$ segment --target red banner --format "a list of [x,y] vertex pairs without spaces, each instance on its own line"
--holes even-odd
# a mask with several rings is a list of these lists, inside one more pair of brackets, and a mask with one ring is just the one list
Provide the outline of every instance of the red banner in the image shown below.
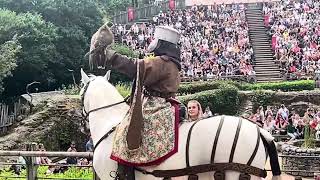
[[175,8],[175,0],[169,0],[169,6],[170,10],[174,10]]
[[132,7],[128,7],[127,13],[128,15],[128,21],[133,21],[134,19],[134,8]]

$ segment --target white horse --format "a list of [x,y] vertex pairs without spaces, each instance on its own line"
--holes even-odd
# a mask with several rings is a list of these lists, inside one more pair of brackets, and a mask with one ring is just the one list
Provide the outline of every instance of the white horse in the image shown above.
[[[124,99],[113,85],[108,82],[111,73],[107,73],[105,77],[99,76],[88,77],[81,69],[82,82],[84,85],[80,93],[82,97],[84,113],[88,115],[90,129],[94,145],[96,146],[99,140],[114,127],[120,123],[129,109],[129,106],[125,103],[121,103]],[[189,149],[189,158],[190,166],[192,166],[210,163],[213,146],[218,127],[222,117],[219,116],[199,121],[193,128],[190,138]],[[257,140],[259,141],[255,155],[251,165],[264,170],[267,156],[265,147],[261,139],[258,138],[257,126],[247,120],[243,120],[234,152],[234,156],[232,162],[246,164],[256,148]],[[113,180],[112,174],[117,170],[117,162],[110,159],[113,137],[114,133],[110,133],[108,137],[103,139],[96,148],[94,153],[93,164],[95,170],[101,180]],[[228,162],[235,137],[237,127],[240,117],[224,116],[224,122],[221,128],[220,135],[217,142],[214,161],[216,163]],[[142,168],[148,171],[159,170],[179,169],[186,167],[186,143],[189,130],[194,123],[190,122],[185,122],[180,125],[179,130],[179,143],[178,152],[157,166],[147,167]],[[163,180],[152,175],[147,175],[135,170],[136,180]],[[239,179],[240,172],[230,171],[225,171],[225,180]],[[198,173],[199,180],[214,180],[214,172]],[[271,135],[261,131],[265,139],[269,140]],[[261,177],[251,176],[251,180],[262,179]],[[187,176],[174,178],[175,179],[187,179]],[[273,176],[277,180],[280,176]]]

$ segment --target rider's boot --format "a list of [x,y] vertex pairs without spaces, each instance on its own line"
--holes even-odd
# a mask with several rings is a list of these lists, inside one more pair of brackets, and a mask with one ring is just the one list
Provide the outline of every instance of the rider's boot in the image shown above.
[[134,167],[132,167],[124,165],[118,163],[117,178],[117,180],[135,180],[135,174]]

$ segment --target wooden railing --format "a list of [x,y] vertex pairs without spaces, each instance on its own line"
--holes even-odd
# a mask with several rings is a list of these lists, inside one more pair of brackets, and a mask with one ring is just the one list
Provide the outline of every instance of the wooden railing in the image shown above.
[[[36,149],[37,144],[36,143],[32,143],[30,144],[26,144],[26,150],[28,151],[4,151],[0,150],[0,157],[11,156],[17,156],[15,157],[22,156],[25,160],[26,164],[14,163],[10,163],[0,162],[0,166],[7,165],[22,165],[26,167],[27,176],[23,177],[22,176],[16,177],[2,176],[0,179],[4,178],[5,179],[25,179],[29,180],[48,179],[55,179],[57,178],[39,177],[38,176],[37,170],[39,166],[49,166],[45,164],[37,164],[36,161],[36,157],[77,157],[92,158],[94,153],[90,152],[57,152],[39,151],[35,151]],[[50,164],[48,165],[54,166],[75,167],[80,167],[93,168],[92,165],[74,165],[54,164]],[[93,176],[92,180],[99,180],[99,178],[98,178],[93,169]],[[74,180],[85,180],[82,178],[73,178],[71,179]],[[66,179],[70,180],[71,178],[58,178],[61,180]]]
[[[152,17],[160,13],[160,11],[165,12],[169,11],[170,10],[168,1],[164,1],[157,4],[153,4],[143,5],[134,9],[134,17],[133,22],[135,22],[142,19],[152,19]],[[129,23],[128,18],[128,13],[126,12],[117,12],[113,17],[113,23],[120,24],[127,24]],[[185,7],[185,0],[175,0],[175,8],[178,9],[184,9]]]
[[18,116],[21,115],[21,104],[20,99],[19,101],[14,103],[11,111],[10,112],[9,105],[0,103],[0,134],[2,134],[6,132],[11,125],[13,125],[15,120],[17,120]]

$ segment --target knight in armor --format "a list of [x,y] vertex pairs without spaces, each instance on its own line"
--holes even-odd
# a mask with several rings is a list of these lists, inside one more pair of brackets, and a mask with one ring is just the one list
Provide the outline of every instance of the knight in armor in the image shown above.
[[[167,26],[160,26],[155,28],[154,39],[147,48],[148,53],[154,55],[140,59],[133,59],[119,54],[103,45],[104,50],[97,50],[95,55],[90,56],[90,64],[97,64],[95,61],[101,62],[102,57],[107,70],[110,68],[126,75],[130,78],[134,80],[129,113],[117,128],[115,134],[111,159],[118,161],[118,179],[134,180],[134,166],[149,166],[159,164],[172,155],[177,152],[177,130],[179,121],[175,115],[176,109],[178,102],[174,98],[180,83],[180,77],[179,72],[181,68],[180,61],[180,49],[177,44],[181,34],[176,30]],[[96,41],[107,42],[111,42],[114,40],[103,39],[98,30],[94,37]],[[111,32],[108,28],[104,27],[104,30]],[[90,43],[99,44],[99,42],[92,42]],[[113,37],[109,35],[104,38]],[[99,48],[92,46],[94,48]]]

